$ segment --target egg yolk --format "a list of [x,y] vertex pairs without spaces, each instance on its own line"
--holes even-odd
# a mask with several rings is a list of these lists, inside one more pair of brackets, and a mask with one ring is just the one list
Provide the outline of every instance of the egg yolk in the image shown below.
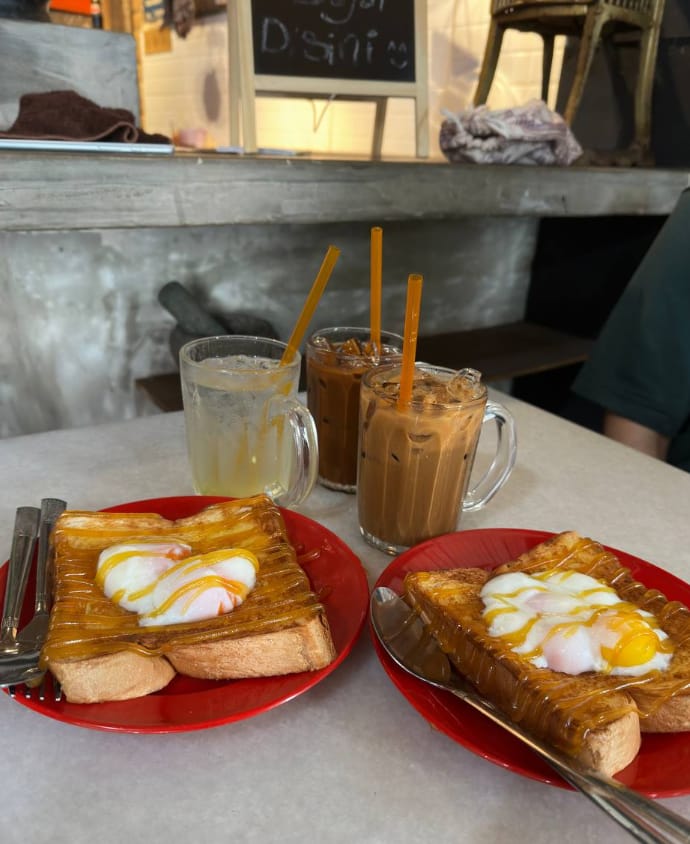
[[601,651],[602,655],[612,667],[630,667],[644,664],[650,661],[658,652],[660,643],[656,633],[641,619],[625,613],[609,620],[607,626],[617,637],[616,643],[612,648],[602,644]]
[[613,588],[587,575],[573,571],[549,570],[537,573],[511,572],[502,574],[488,580],[480,592],[484,605],[483,615],[490,636],[501,638],[511,650],[539,667],[574,675],[590,671],[636,676],[669,667],[673,652],[672,642],[651,614],[626,601],[622,601]]

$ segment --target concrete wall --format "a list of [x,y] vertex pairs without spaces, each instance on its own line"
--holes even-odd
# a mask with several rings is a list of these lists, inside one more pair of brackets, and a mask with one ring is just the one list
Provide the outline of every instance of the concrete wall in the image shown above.
[[139,113],[139,101],[134,38],[128,34],[64,26],[53,23],[0,19],[0,128],[7,129],[17,118],[19,99],[22,94],[71,89],[103,106],[129,109],[138,119]]
[[[176,369],[167,344],[173,320],[156,301],[159,288],[173,278],[188,286],[207,307],[220,311],[243,311],[269,318],[284,340],[289,335],[329,242],[341,247],[342,254],[312,325],[367,324],[369,304],[369,222],[355,224],[200,227],[69,232],[0,232],[0,395],[0,437],[129,418],[153,410],[135,394],[134,379]],[[384,242],[384,324],[392,330],[402,330],[407,274],[414,271],[425,275],[421,331],[431,333],[517,320],[523,315],[537,223],[535,218],[462,218],[457,220],[386,224]]]

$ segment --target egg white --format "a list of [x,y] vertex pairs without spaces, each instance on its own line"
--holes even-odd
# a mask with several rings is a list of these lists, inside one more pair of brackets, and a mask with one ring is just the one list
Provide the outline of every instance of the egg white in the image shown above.
[[[256,580],[256,569],[245,556],[230,555],[210,566],[201,568],[195,563],[175,568],[171,575],[160,577],[153,593],[154,609],[139,618],[140,626],[150,626],[198,621],[228,613],[243,602],[245,596],[220,585],[205,585],[205,581],[223,579],[238,585],[248,592],[254,587]],[[185,590],[188,585],[193,588]]]
[[[125,609],[132,612],[143,613],[151,611],[154,607],[152,592],[140,595],[157,580],[160,575],[168,569],[177,561],[191,554],[191,547],[185,543],[174,541],[168,542],[154,542],[120,543],[109,547],[100,553],[97,568],[97,576],[107,570],[102,585],[104,593]],[[110,561],[117,557],[121,559],[109,569]]]
[[615,648],[622,634],[616,630],[618,612],[623,614],[622,619],[633,617],[635,624],[642,622],[657,638],[659,645],[669,638],[656,624],[651,614],[627,604],[623,611],[621,600],[615,591],[606,584],[579,572],[553,571],[534,577],[524,572],[510,572],[490,579],[480,591],[490,635],[508,640],[512,651],[523,656],[536,666],[574,675],[592,671],[625,676],[639,676],[654,670],[665,670],[670,663],[671,653],[665,648],[656,648],[653,656],[645,662],[634,665],[611,664],[604,653]]
[[191,547],[185,543],[174,541],[167,542],[143,541],[118,544],[105,549],[99,557],[96,578],[107,597],[128,611],[138,613],[138,624],[147,627],[203,620],[227,613],[239,606],[255,585],[258,562],[253,554],[241,549],[230,549],[205,555],[191,556]]

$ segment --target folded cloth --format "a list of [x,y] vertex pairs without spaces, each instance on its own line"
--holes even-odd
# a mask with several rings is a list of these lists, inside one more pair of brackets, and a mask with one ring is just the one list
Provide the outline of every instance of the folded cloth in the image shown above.
[[147,133],[137,127],[133,113],[125,109],[102,107],[72,90],[62,90],[40,93],[24,94],[20,99],[18,116],[13,124],[5,131],[0,133],[1,138],[141,143],[170,144],[170,139],[163,135]]
[[485,104],[456,115],[444,111],[445,118],[440,129],[440,147],[447,159],[452,162],[521,164],[569,165],[582,155],[582,149],[562,117],[551,109],[541,100],[532,100],[525,105],[491,112]]

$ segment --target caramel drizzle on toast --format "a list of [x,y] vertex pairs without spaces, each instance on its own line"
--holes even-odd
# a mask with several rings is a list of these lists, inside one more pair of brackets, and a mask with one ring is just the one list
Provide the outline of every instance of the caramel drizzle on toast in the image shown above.
[[[677,601],[668,601],[662,593],[637,582],[615,556],[593,540],[570,533],[557,536],[509,563],[489,572],[474,569],[476,583],[467,583],[467,570],[457,570],[459,598],[453,599],[453,572],[416,572],[405,577],[406,599],[415,608],[458,670],[470,680],[482,694],[497,704],[515,721],[569,753],[577,754],[589,732],[603,728],[630,712],[637,712],[641,720],[654,713],[673,697],[690,691],[690,610]],[[484,606],[479,593],[484,582],[493,576],[511,571],[535,572],[549,569],[571,569],[589,575],[612,586],[621,598],[653,614],[661,627],[673,641],[675,652],[669,667],[665,672],[653,671],[640,677],[617,677],[591,672],[575,676],[538,668],[508,649],[500,639],[489,635],[483,612]],[[448,578],[436,588],[433,580],[440,575]]]
[[[59,518],[55,532],[56,555],[54,577],[54,600],[48,637],[42,656],[48,666],[52,660],[80,660],[126,650],[148,655],[163,655],[176,647],[272,632],[307,622],[324,612],[289,542],[285,525],[279,509],[264,495],[210,506],[196,516],[171,522],[155,514],[96,513],[68,511]],[[255,554],[260,563],[256,585],[245,602],[231,612],[208,620],[144,628],[138,626],[137,615],[121,608],[107,597],[96,584],[97,558],[103,549],[118,542],[176,538],[191,545],[193,554],[205,554],[225,548],[243,547]]]

